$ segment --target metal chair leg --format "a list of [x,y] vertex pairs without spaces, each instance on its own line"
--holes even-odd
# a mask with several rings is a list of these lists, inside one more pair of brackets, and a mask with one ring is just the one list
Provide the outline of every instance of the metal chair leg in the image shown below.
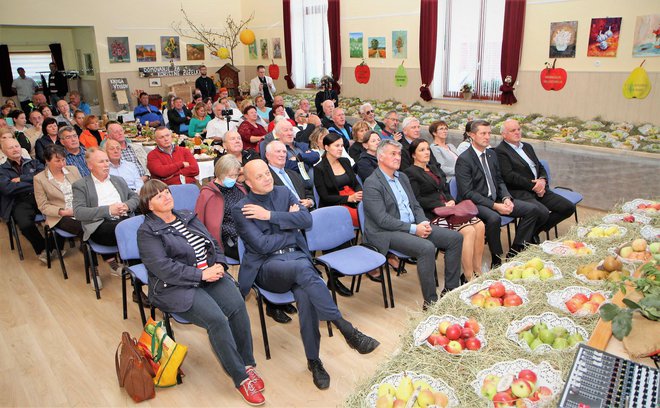
[[390,307],[390,308],[394,308],[394,304],[393,291],[391,279],[390,267],[389,263],[386,262],[385,266],[387,282],[387,286],[389,287]]
[[49,240],[51,234],[50,229],[47,225],[44,227],[45,237],[45,245],[47,269],[51,269],[51,257],[50,238]]
[[[123,315],[123,319],[126,320],[127,318],[127,298],[126,279],[130,276],[126,270],[125,266],[122,270],[120,278],[122,282],[122,299]],[[138,296],[139,302],[139,303],[142,310],[141,303],[141,296]]]
[[267,331],[263,307],[263,301],[260,294],[255,290],[258,307],[259,314],[263,340],[266,358],[268,361],[271,357]]
[[68,279],[68,276],[64,262],[62,253],[56,238],[56,232],[52,229],[48,231],[53,235],[53,240],[55,247],[56,252],[59,260],[60,265],[64,278],[64,279]]
[[88,262],[91,278],[94,288],[96,295],[97,300],[101,299],[100,291],[96,277],[98,273],[98,269],[96,256],[89,245],[86,245],[88,257]]
[[19,258],[22,262],[24,259],[24,257],[22,248],[19,235],[18,234],[18,229],[14,220],[11,217],[10,222],[11,234],[13,235],[19,255]]
[[9,238],[10,244],[10,249],[13,251],[15,248],[14,243],[14,239],[13,232],[11,226],[11,219],[7,224]]

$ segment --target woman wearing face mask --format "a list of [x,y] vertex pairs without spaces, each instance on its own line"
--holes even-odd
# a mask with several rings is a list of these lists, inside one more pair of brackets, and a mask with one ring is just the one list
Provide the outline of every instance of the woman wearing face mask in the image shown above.
[[215,179],[201,188],[200,194],[196,203],[195,212],[200,220],[209,231],[212,236],[223,248],[224,255],[238,260],[238,236],[234,221],[231,215],[231,208],[241,200],[247,193],[246,189],[243,184],[236,182],[242,170],[241,164],[235,156],[228,154],[221,157],[215,165]]

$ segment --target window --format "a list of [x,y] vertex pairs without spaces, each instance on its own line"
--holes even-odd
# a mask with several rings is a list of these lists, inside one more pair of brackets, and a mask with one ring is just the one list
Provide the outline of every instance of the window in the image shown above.
[[501,84],[500,65],[505,2],[501,0],[439,0],[438,9],[438,45],[433,91],[433,96],[459,97],[461,87],[466,84],[473,85],[473,98],[491,100],[498,100],[500,93],[499,88]]
[[327,0],[292,0],[290,8],[291,18],[292,76],[297,88],[303,88],[315,78],[320,78],[331,73],[331,57],[328,24],[327,19],[328,4]]
[[10,52],[10,61],[12,69],[12,74],[14,78],[18,77],[16,70],[20,67],[24,68],[26,72],[26,76],[35,80],[39,86],[41,83],[41,77],[39,72],[50,72],[49,65],[52,61],[52,57],[50,51],[45,51],[41,52]]

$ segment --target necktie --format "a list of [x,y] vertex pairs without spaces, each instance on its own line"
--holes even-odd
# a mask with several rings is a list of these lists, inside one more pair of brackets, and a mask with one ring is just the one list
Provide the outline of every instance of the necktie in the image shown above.
[[497,196],[497,192],[495,186],[486,158],[486,154],[485,152],[481,154],[481,160],[484,170],[489,188],[490,190],[491,198],[495,199]]
[[294,187],[292,182],[289,177],[286,173],[284,169],[279,169],[280,177],[282,180],[294,195],[299,201],[300,199]]

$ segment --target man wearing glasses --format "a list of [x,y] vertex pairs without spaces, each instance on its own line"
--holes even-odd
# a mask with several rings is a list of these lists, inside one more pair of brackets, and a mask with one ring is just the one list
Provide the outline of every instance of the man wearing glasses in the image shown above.
[[395,111],[391,111],[386,114],[384,121],[384,127],[381,133],[381,139],[390,139],[398,141],[402,138],[403,134],[399,130],[399,114]]
[[381,134],[386,127],[385,124],[375,119],[375,112],[371,104],[367,102],[359,107],[359,112],[361,117],[363,121],[367,122],[371,130],[375,131]]
[[295,121],[297,125],[293,128],[295,140],[298,142],[309,143],[309,137],[315,128],[314,124],[309,123],[309,114],[302,109],[298,109],[295,113]]
[[82,146],[80,144],[78,136],[72,126],[64,126],[59,130],[58,135],[61,145],[65,148],[67,152],[65,160],[67,165],[74,165],[79,171],[82,178],[90,175],[90,171],[87,165],[86,158],[85,160],[86,149]]

